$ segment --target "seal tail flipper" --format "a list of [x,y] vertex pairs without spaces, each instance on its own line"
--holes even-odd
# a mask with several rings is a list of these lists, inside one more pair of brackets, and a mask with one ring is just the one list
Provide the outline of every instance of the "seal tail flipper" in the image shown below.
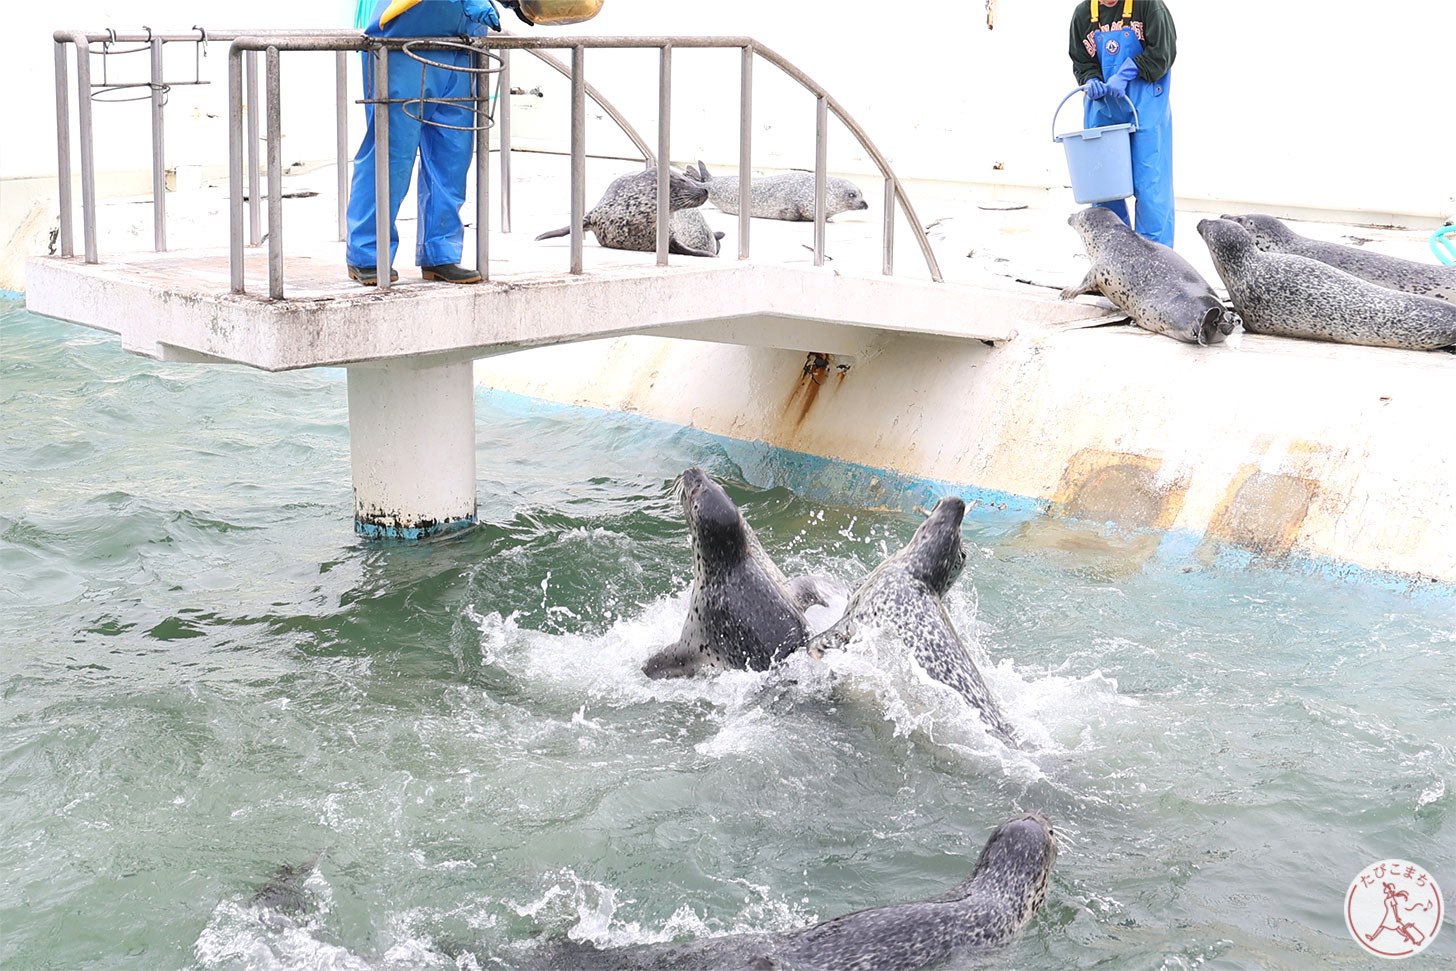
[[703,654],[680,641],[657,652],[644,664],[642,671],[648,678],[661,679],[689,677],[697,673],[703,665]]
[[672,238],[669,244],[669,252],[673,254],[701,257],[716,257],[717,253],[694,249],[686,246],[676,239]]
[[536,237],[536,241],[546,240],[552,238],[557,238],[569,235],[571,231],[570,224],[556,230],[548,231]]
[[726,233],[722,231],[718,231],[714,233],[716,239],[719,241],[723,240],[726,236]]
[[700,181],[707,182],[712,178],[702,160],[698,160],[697,167],[697,173]]

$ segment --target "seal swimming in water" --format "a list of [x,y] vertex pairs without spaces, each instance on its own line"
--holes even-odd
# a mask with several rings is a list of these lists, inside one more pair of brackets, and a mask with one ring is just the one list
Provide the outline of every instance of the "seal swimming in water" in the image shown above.
[[[751,180],[750,217],[791,221],[812,221],[814,217],[814,173],[796,171],[776,175],[756,177]],[[719,210],[728,214],[738,214],[739,182],[738,177],[712,177],[703,162],[699,161],[695,172],[690,165],[686,172],[707,188],[710,199]],[[843,178],[829,177],[826,183],[826,219],[845,211],[868,209],[868,204],[859,188]]]
[[694,556],[694,573],[688,614],[678,641],[655,654],[644,664],[643,672],[653,678],[686,677],[705,669],[735,668],[762,671],[805,645],[809,635],[804,611],[808,606],[828,604],[832,582],[817,577],[800,577],[790,582],[771,560],[735,504],[720,485],[699,468],[689,468],[676,479],[675,488],[688,524]]
[[1357,278],[1328,264],[1302,256],[1261,251],[1248,231],[1236,221],[1205,218],[1197,228],[1208,247],[1216,267],[1249,332],[1353,344],[1431,351],[1456,345],[1456,304],[1384,288]]
[[1363,280],[1390,289],[1456,303],[1456,268],[1425,264],[1384,255],[1357,247],[1311,239],[1296,233],[1276,217],[1260,214],[1225,215],[1221,218],[1235,222],[1247,229],[1260,251],[1302,256],[1333,266]]
[[737,935],[677,944],[662,944],[603,951],[564,941],[542,967],[590,971],[662,971],[890,971],[917,971],[1008,944],[1044,903],[1059,845],[1051,823],[1041,812],[1020,813],[1000,825],[987,840],[968,878],[944,894],[924,900],[862,910],[796,932]]
[[941,600],[963,570],[966,559],[960,529],[966,509],[964,501],[956,497],[941,498],[926,520],[916,530],[909,543],[879,565],[853,594],[841,621],[811,641],[808,651],[819,658],[827,651],[845,647],[863,626],[875,627],[902,640],[913,652],[916,662],[933,678],[954,689],[981,713],[991,730],[1005,741],[1014,741],[1015,734],[968,654]]
[[1184,259],[1172,249],[1139,236],[1109,209],[1095,206],[1073,214],[1067,221],[1080,234],[1092,265],[1080,285],[1062,290],[1061,299],[1098,291],[1142,328],[1183,342],[1207,345],[1221,342],[1239,326],[1239,315],[1229,312],[1204,278]]
[[[609,184],[600,201],[583,218],[583,229],[592,231],[601,247],[648,252],[657,249],[657,173],[654,169],[619,177]],[[702,185],[673,170],[669,177],[669,206],[674,213],[702,205],[709,195]],[[697,241],[714,236],[703,221],[700,231],[696,222],[674,224],[670,232],[669,251],[674,254],[711,257],[717,255],[717,239],[710,249],[689,246],[677,237],[678,225]],[[571,226],[539,234],[537,241],[570,235]]]

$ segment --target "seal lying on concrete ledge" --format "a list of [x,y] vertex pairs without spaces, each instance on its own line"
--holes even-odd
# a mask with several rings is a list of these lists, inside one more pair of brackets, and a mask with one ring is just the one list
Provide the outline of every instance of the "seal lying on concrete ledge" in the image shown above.
[[1420,350],[1432,350],[1456,346],[1456,304],[1392,290],[1364,281],[1322,262],[1299,255],[1261,252],[1250,233],[1238,223],[1227,219],[1205,219],[1197,226],[1248,332],[1343,343]]
[[863,626],[871,626],[902,640],[913,652],[916,661],[933,678],[958,691],[966,701],[979,710],[990,729],[1008,743],[1015,741],[1013,730],[967,652],[941,600],[961,573],[967,558],[959,531],[967,506],[958,496],[941,499],[905,547],[880,564],[852,595],[842,621],[812,640],[808,648],[812,656],[822,657],[826,651],[845,647]]
[[1017,815],[1000,825],[985,844],[968,879],[942,895],[925,900],[858,911],[797,932],[738,935],[678,944],[662,944],[602,951],[563,941],[539,968],[578,971],[665,971],[918,971],[1008,944],[1044,903],[1058,846],[1051,822],[1038,811]]
[[1092,265],[1081,284],[1061,291],[1063,300],[1091,292],[1101,293],[1142,328],[1183,342],[1207,345],[1222,342],[1241,323],[1238,315],[1230,312],[1201,275],[1172,249],[1139,236],[1109,209],[1093,206],[1073,214],[1067,222],[1080,234]]
[[[657,244],[657,171],[653,169],[616,178],[608,187],[601,199],[583,218],[583,228],[593,232],[602,247],[647,252],[656,251]],[[708,197],[705,187],[673,170],[669,177],[669,207],[675,213],[702,205]],[[716,237],[711,248],[691,246],[677,237],[677,227],[671,227],[669,241],[669,253],[708,257],[717,256]],[[705,223],[688,222],[681,225],[694,242],[704,242],[703,236],[714,237]],[[570,235],[571,227],[567,226],[538,235],[537,241]]]
[[1238,216],[1225,215],[1221,218],[1235,222],[1247,229],[1260,251],[1302,256],[1333,266],[1363,280],[1390,289],[1456,303],[1456,267],[1430,265],[1388,256],[1357,247],[1311,239],[1296,233],[1276,217],[1260,214]]
[[[814,217],[814,173],[796,171],[776,175],[756,177],[751,180],[750,217],[795,221],[812,221]],[[700,160],[696,171],[689,165],[687,174],[707,187],[710,201],[722,212],[736,215],[739,211],[739,179],[735,177],[712,177]],[[868,209],[868,204],[859,188],[843,178],[828,177],[826,183],[826,219],[845,211]]]
[[804,610],[811,605],[828,605],[835,581],[814,577],[800,577],[790,582],[772,561],[730,497],[699,468],[689,468],[680,475],[674,485],[687,520],[694,556],[694,573],[688,614],[678,641],[654,655],[644,664],[643,672],[653,678],[687,677],[704,670],[732,668],[762,671],[804,646],[809,636]]

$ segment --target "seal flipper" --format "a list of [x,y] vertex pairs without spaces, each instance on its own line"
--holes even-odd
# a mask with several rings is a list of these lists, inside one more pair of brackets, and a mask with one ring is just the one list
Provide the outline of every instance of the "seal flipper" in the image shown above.
[[846,585],[834,578],[821,575],[805,575],[792,578],[786,586],[795,604],[801,611],[813,606],[829,607],[833,598],[847,599],[850,593]]
[[535,238],[538,241],[544,240],[552,238],[557,238],[569,235],[571,231],[570,225],[568,225],[556,230],[545,232]]
[[680,641],[657,652],[644,664],[642,671],[648,677],[654,679],[679,678],[692,676],[703,668],[704,653],[697,649]]
[[844,649],[858,632],[858,626],[847,611],[845,616],[833,626],[811,639],[806,647],[807,653],[813,658],[822,660],[828,651]]
[[1090,270],[1078,286],[1063,289],[1060,294],[1061,299],[1069,300],[1083,294],[1096,293],[1100,294],[1100,289],[1095,280],[1095,270]]

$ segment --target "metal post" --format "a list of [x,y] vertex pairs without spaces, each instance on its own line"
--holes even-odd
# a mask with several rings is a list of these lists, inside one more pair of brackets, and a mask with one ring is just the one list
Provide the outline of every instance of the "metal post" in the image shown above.
[[471,76],[475,87],[475,106],[474,125],[476,173],[476,264],[483,280],[489,280],[489,181],[490,131],[481,120],[488,118],[490,75],[484,71],[490,66],[486,52],[481,49],[472,56],[478,72]]
[[260,168],[258,154],[259,135],[258,130],[258,112],[259,100],[257,80],[257,51],[249,51],[245,53],[246,77],[246,101],[248,180],[248,198],[250,231],[249,246],[259,246],[262,242]]
[[742,48],[740,110],[739,180],[739,260],[749,259],[749,246],[751,207],[751,142],[753,98],[753,84],[752,75],[754,59],[754,48],[750,45]]
[[389,126],[389,104],[383,103],[389,94],[389,52],[382,47],[374,51],[372,96],[377,102],[373,105],[375,140],[374,166],[375,182],[375,215],[377,287],[386,292],[390,286],[392,255],[389,161],[390,157]]
[[570,137],[571,159],[571,274],[583,273],[583,221],[585,217],[585,106],[584,48],[579,45],[572,48],[571,132]]
[[815,200],[814,235],[814,266],[822,266],[824,262],[826,224],[827,154],[827,99],[822,95],[817,98],[816,111],[816,151],[814,196]]
[[54,45],[58,178],[59,236],[61,256],[68,258],[74,256],[74,242],[72,218],[72,199],[69,108],[68,110],[68,75],[66,59],[66,46],[57,41]]
[[498,81],[496,111],[498,115],[499,133],[498,147],[500,156],[501,180],[501,195],[500,232],[511,233],[511,110],[510,49],[501,48],[500,53],[502,63]]
[[229,180],[230,275],[232,293],[245,293],[245,271],[243,213],[243,156],[244,152],[243,55],[237,48],[231,48],[228,55],[229,137]]
[[657,210],[656,259],[657,265],[668,266],[671,210],[669,194],[670,178],[669,165],[670,151],[671,99],[671,68],[672,44],[664,44],[660,51],[658,112],[657,189],[656,200]]
[[270,46],[266,52],[268,187],[268,254],[270,299],[278,300],[284,297],[282,186],[280,56],[278,49]]
[[348,154],[348,53],[340,50],[336,55],[336,174],[338,237],[341,241],[347,238],[347,212],[350,177]]
[[893,275],[893,245],[896,196],[894,180],[886,177],[885,182],[884,211],[883,251],[882,274],[888,276]]
[[150,43],[150,71],[152,154],[152,186],[154,213],[154,249],[159,252],[166,250],[165,184],[165,160],[163,108],[164,102],[162,41],[154,38]]
[[89,264],[97,263],[95,185],[89,55],[89,43],[83,34],[76,34],[75,39],[77,66],[78,116],[83,221],[84,261]]

